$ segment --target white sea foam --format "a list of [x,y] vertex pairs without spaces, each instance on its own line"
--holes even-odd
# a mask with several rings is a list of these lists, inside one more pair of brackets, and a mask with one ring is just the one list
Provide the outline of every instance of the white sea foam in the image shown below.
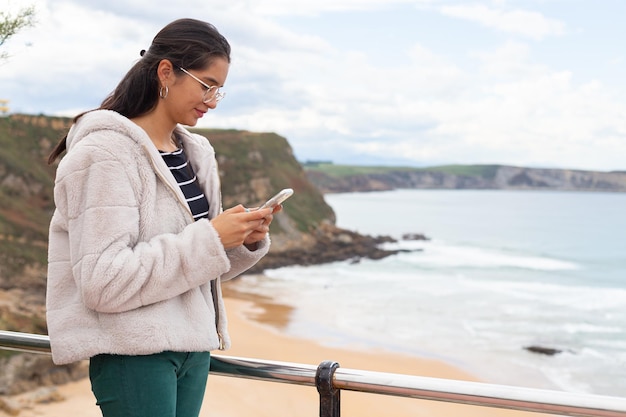
[[580,265],[570,261],[507,251],[477,247],[469,245],[450,244],[440,241],[401,241],[396,243],[389,243],[382,245],[382,248],[390,250],[405,250],[412,251],[419,250],[419,252],[413,252],[410,257],[405,255],[404,260],[418,265],[455,268],[465,267],[474,268],[514,268],[551,271],[580,269]]

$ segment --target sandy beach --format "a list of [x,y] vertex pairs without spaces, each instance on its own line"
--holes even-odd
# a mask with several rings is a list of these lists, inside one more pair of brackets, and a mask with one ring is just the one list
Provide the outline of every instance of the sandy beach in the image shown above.
[[[333,360],[345,368],[462,380],[477,381],[473,376],[442,362],[359,348],[341,348],[327,347],[310,340],[294,338],[281,333],[280,328],[287,322],[291,307],[274,303],[266,299],[251,300],[249,296],[235,292],[226,285],[225,295],[229,317],[229,327],[233,344],[231,349],[213,354],[299,363],[318,366],[323,360]],[[201,417],[296,416],[319,416],[319,398],[315,387],[304,386],[220,376],[210,374]],[[461,415],[465,417],[493,417],[538,416],[539,414],[388,396],[342,391],[341,396],[341,416],[441,417]],[[97,417],[101,415],[90,390],[90,382],[86,379],[57,387],[64,400],[45,404],[38,404],[19,413],[19,417],[64,417],[68,416]]]

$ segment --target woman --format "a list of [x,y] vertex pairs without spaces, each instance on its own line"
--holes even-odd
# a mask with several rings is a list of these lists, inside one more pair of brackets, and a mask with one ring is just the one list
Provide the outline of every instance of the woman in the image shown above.
[[198,416],[209,370],[210,350],[228,348],[230,344],[219,282],[235,277],[255,264],[269,250],[269,224],[280,207],[251,211],[241,205],[222,211],[219,177],[213,149],[206,139],[179,126],[192,126],[225,95],[220,90],[226,81],[230,60],[230,45],[211,24],[191,19],[181,19],[168,24],[157,34],[150,47],[97,109],[77,116],[71,129],[50,155],[50,164],[67,150],[58,167],[54,192],[56,208],[50,226],[47,302],[47,319],[54,362],[61,365],[88,358],[92,390],[105,417],[164,416]]

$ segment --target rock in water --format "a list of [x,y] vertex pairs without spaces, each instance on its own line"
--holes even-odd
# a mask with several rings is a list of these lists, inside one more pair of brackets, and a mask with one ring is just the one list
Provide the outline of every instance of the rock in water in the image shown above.
[[536,345],[530,345],[532,346],[527,346],[523,348],[531,352],[551,356],[561,353],[562,353],[562,350],[560,349],[553,348]]

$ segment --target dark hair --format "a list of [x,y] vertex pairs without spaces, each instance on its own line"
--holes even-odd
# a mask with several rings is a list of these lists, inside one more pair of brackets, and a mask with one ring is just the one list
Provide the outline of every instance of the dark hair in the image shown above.
[[[223,58],[230,62],[230,55],[231,49],[229,43],[217,30],[213,25],[203,21],[185,18],[176,20],[168,24],[157,33],[147,51],[142,50],[140,54],[142,58],[130,69],[114,90],[101,104],[99,109],[113,110],[128,118],[133,118],[146,114],[156,106],[159,96],[159,82],[156,70],[162,59],[169,59],[177,72],[180,67],[191,70],[204,68],[210,65],[215,58]],[[56,146],[52,151],[48,159],[49,164],[53,163],[66,149],[67,134]],[[74,117],[75,122],[86,112]]]

